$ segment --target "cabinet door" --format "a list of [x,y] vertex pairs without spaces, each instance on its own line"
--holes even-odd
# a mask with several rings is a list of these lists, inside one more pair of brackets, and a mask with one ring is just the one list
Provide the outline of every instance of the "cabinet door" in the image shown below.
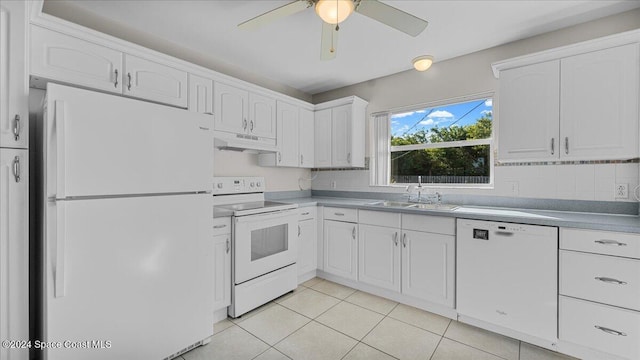
[[353,280],[357,280],[358,276],[357,272],[358,268],[357,263],[357,224],[337,221],[324,220],[324,271],[342,277]]
[[214,111],[216,115],[214,122],[214,129],[218,131],[225,131],[240,134],[245,132],[247,128],[248,100],[248,92],[244,90],[222,83],[214,82]]
[[35,82],[39,77],[114,93],[122,93],[124,74],[122,64],[124,56],[121,52],[33,25],[30,27],[31,33],[30,72]]
[[331,163],[333,167],[349,166],[351,165],[352,153],[351,147],[352,143],[351,139],[352,133],[352,104],[340,106],[332,109],[331,154],[332,159]]
[[189,73],[189,79],[188,108],[191,111],[203,114],[213,115],[213,80],[195,75]]
[[125,54],[124,63],[125,80],[124,89],[124,94],[130,96],[162,103],[183,108],[187,108],[187,73],[177,69],[148,60]]
[[303,168],[314,168],[314,115],[312,111],[307,109],[300,109],[299,116],[299,166]]
[[274,139],[276,136],[276,100],[259,94],[249,93],[249,120],[248,129],[250,133],[256,136]]
[[314,112],[314,150],[315,148],[314,157],[315,167],[321,168],[324,167],[331,167],[332,120],[331,122],[332,111],[330,108]]
[[640,77],[638,62],[638,43],[622,46],[570,57],[561,60],[562,73],[561,80],[561,156],[566,159],[592,160],[605,159],[630,159],[638,156],[638,110]]
[[277,104],[278,135],[277,140],[279,151],[277,155],[277,166],[297,167],[299,163],[298,156],[299,117],[299,110],[296,106],[286,103],[278,101]]
[[402,235],[402,292],[407,295],[454,308],[455,247],[455,236],[413,231],[404,231]]
[[535,160],[558,159],[560,151],[559,135],[559,114],[560,110],[559,89],[560,65],[558,60],[503,71],[500,75],[499,94],[499,160]]
[[0,5],[0,115],[0,147],[23,148],[28,148],[28,89],[25,59],[26,38],[25,34],[26,22],[25,10],[27,3],[20,1],[3,1]]
[[315,219],[307,219],[309,220],[300,221],[298,225],[298,260],[297,258],[298,275],[302,275],[307,273],[316,269],[317,261],[317,247],[316,240],[317,231]]
[[359,224],[358,229],[358,251],[359,281],[365,283],[398,292],[400,291],[400,253],[399,242],[401,234],[399,228],[393,228]]
[[231,304],[231,253],[230,234],[220,235],[214,236],[214,311],[215,311],[228,306]]
[[[29,184],[28,172],[28,150],[6,149],[0,149],[0,224],[0,318],[2,322],[0,329],[0,339],[7,340],[29,340],[28,326],[29,322],[28,306],[29,300],[28,286],[29,282],[28,270],[29,256],[28,188]],[[4,346],[0,348],[0,359],[25,360],[29,358],[28,349],[24,350],[9,349]]]

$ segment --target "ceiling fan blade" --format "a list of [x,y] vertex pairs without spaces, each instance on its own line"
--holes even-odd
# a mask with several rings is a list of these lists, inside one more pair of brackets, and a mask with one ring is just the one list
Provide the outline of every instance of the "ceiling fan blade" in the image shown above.
[[298,0],[257,16],[238,25],[238,28],[248,30],[252,30],[282,18],[289,16],[302,11],[313,5],[313,3],[306,0]]
[[380,22],[405,33],[414,37],[420,34],[427,26],[428,22],[413,15],[383,3],[376,0],[361,0],[358,4],[356,11],[357,12]]
[[321,50],[321,60],[330,60],[336,58],[338,39],[338,32],[335,25],[322,22]]

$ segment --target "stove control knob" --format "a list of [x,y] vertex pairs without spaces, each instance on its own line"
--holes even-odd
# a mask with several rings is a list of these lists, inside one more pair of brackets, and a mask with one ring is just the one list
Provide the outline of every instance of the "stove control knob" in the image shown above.
[[252,189],[255,185],[255,183],[253,182],[252,183],[251,181],[250,186]]
[[223,185],[223,183],[217,183],[217,187],[218,189],[222,189]]
[[259,189],[262,185],[261,182],[257,182],[256,185]]

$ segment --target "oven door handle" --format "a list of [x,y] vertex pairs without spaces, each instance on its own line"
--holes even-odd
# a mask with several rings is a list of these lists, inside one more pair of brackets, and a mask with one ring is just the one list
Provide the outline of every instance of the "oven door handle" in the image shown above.
[[297,209],[293,209],[289,210],[284,210],[272,212],[235,217],[236,223],[242,223],[249,222],[262,221],[281,218],[285,217],[294,216],[297,220],[298,214]]

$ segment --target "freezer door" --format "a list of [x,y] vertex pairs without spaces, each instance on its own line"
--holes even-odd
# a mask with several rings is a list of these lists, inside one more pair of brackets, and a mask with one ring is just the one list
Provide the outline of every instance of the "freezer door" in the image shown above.
[[[212,336],[213,312],[213,251],[212,200],[210,195],[200,194],[48,202],[47,212],[47,239],[45,243],[44,340],[50,342],[62,341],[62,349],[47,349],[45,360],[62,360],[163,359],[199,341]],[[69,346],[64,347],[64,341],[70,341]]]
[[47,160],[47,189],[48,197],[62,198],[66,197],[210,191],[212,187],[213,159],[212,121],[210,116],[184,110],[142,101],[49,83],[47,87],[45,148]]

